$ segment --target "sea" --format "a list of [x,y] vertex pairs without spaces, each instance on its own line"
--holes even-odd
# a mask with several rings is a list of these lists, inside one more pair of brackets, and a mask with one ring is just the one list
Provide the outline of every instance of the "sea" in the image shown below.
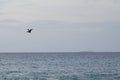
[[120,80],[120,52],[56,52],[52,53],[46,52],[48,53],[42,52],[44,53],[0,53],[0,80]]

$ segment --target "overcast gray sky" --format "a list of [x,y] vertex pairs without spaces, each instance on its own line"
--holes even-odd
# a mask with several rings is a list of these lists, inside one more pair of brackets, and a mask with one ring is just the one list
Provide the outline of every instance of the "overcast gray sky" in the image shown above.
[[[0,0],[0,52],[44,52],[75,51],[120,51],[120,0]],[[26,33],[26,28],[32,28],[34,29],[32,33],[30,34]]]

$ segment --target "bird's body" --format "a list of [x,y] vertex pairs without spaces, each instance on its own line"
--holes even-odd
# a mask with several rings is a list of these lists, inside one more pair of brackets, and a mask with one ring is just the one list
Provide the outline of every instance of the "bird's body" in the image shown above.
[[26,32],[30,33],[32,33],[30,32],[34,29],[27,29],[28,31]]

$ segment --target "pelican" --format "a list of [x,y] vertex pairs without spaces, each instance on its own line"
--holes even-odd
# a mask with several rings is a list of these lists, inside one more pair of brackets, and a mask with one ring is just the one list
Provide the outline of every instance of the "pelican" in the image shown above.
[[30,33],[32,33],[30,32],[34,29],[27,29],[28,31],[26,32]]

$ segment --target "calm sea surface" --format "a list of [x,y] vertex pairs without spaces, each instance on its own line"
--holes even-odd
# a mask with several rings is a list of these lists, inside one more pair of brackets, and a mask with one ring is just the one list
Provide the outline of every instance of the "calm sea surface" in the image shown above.
[[0,80],[120,80],[120,53],[13,53],[6,54],[2,53],[1,55],[0,53]]

